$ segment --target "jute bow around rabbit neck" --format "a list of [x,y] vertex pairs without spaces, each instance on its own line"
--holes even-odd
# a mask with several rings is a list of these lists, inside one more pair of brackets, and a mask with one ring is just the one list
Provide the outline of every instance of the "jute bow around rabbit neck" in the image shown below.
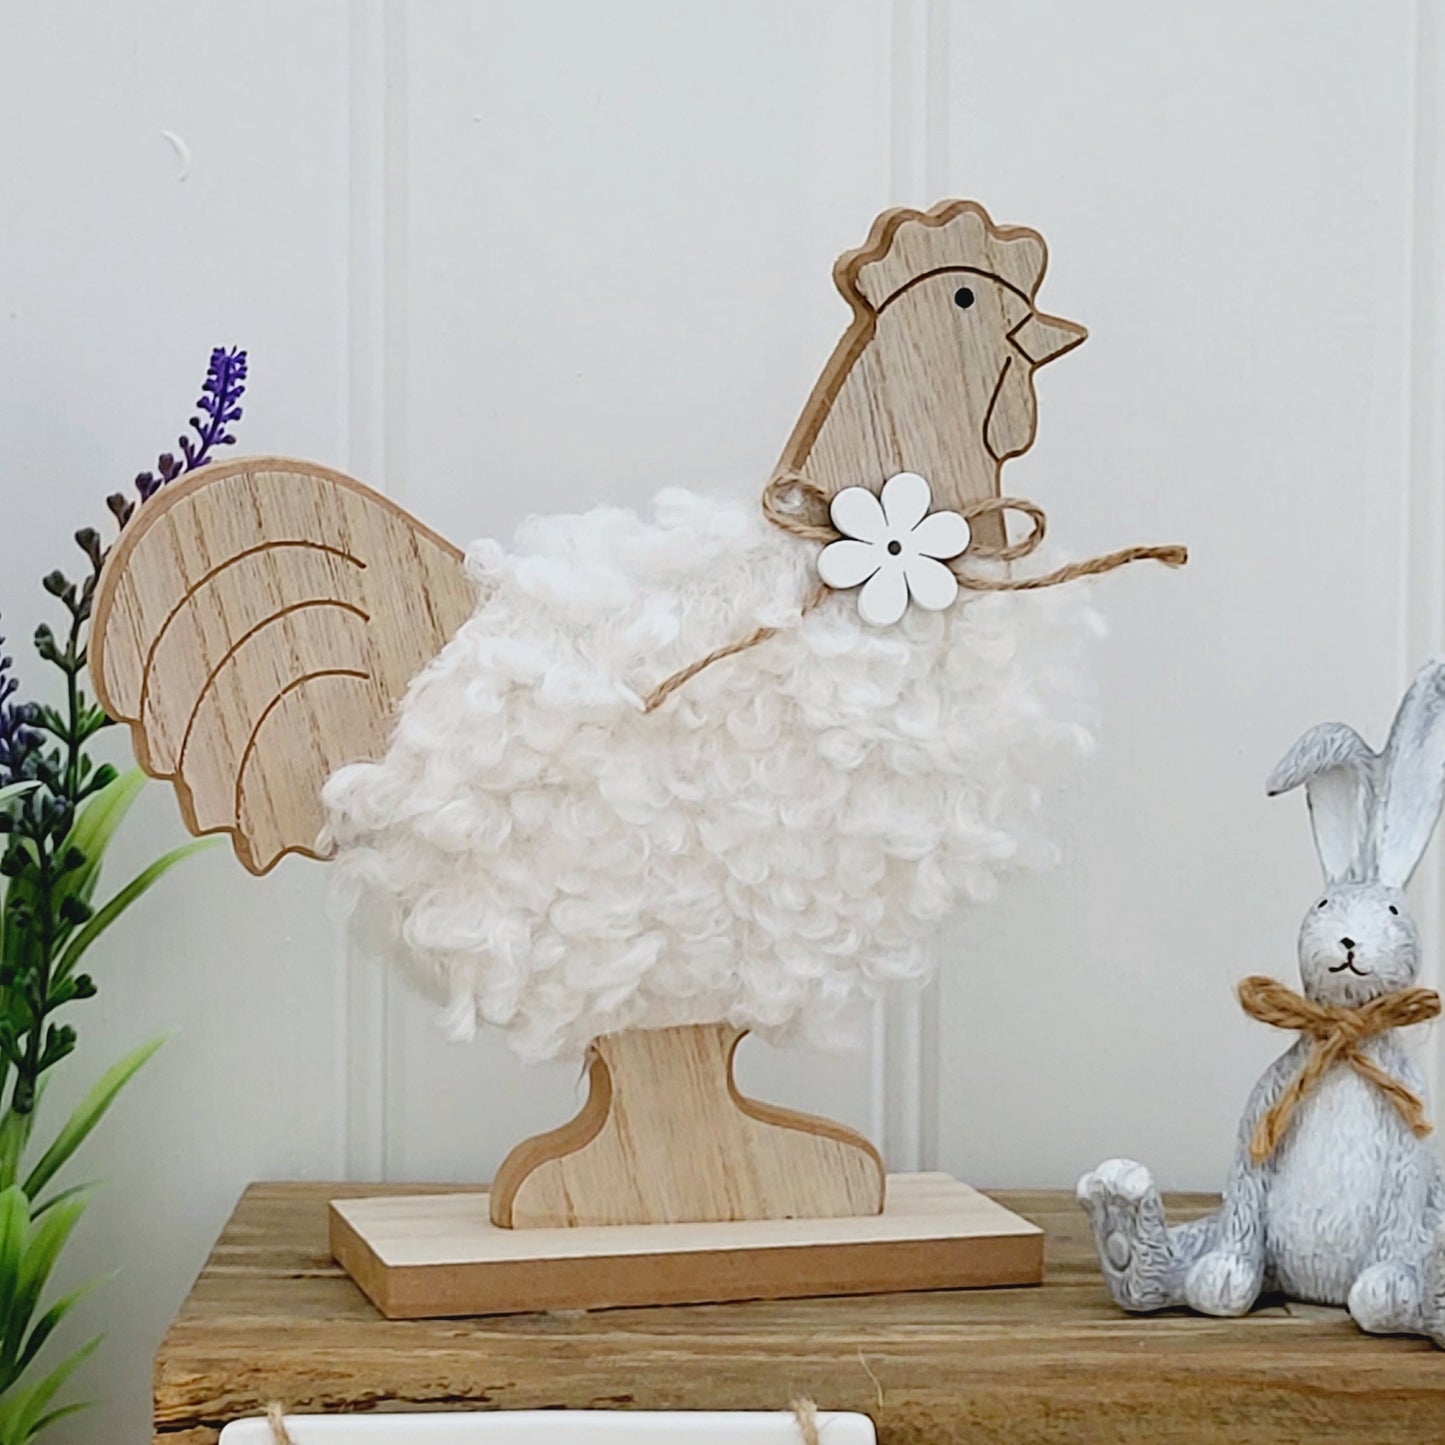
[[1313,1041],[1304,1066],[1258,1123],[1250,1144],[1251,1159],[1262,1164],[1273,1152],[1283,1136],[1300,1101],[1317,1086],[1331,1065],[1344,1062],[1383,1092],[1415,1134],[1422,1137],[1432,1132],[1420,1098],[1372,1061],[1359,1046],[1365,1040],[1397,1028],[1426,1021],[1442,1013],[1441,998],[1435,991],[1418,987],[1387,993],[1355,1008],[1313,1002],[1267,976],[1254,975],[1240,982],[1238,997],[1246,1013],[1257,1020],[1281,1028],[1298,1030]]

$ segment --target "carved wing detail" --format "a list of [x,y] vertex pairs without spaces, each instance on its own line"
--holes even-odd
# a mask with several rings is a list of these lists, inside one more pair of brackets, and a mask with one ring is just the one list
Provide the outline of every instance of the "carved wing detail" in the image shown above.
[[175,784],[187,826],[195,833],[231,832],[238,857],[252,873],[265,873],[288,851],[315,857],[323,818],[320,790],[327,777],[345,763],[380,756],[393,708],[410,682],[472,613],[475,598],[458,550],[362,483],[308,462],[260,457],[207,467],[169,486],[143,506],[112,550],[96,594],[90,665],[97,694],[110,715],[130,723],[137,758],[147,773]]

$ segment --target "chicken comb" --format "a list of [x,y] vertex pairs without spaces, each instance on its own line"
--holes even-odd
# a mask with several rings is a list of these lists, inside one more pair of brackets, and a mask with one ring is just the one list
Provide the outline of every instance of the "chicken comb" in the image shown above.
[[230,833],[240,861],[253,873],[266,873],[288,851],[321,858],[322,785],[337,766],[382,755],[392,712],[411,679],[436,655],[474,608],[460,552],[379,494],[343,475],[302,461],[258,457],[202,468],[145,502],[110,553],[96,594],[90,652],[94,687],[108,714],[130,724],[137,758],[147,774],[174,783],[187,826],[196,834]]
[[913,282],[944,271],[969,270],[996,277],[1032,302],[1043,277],[1047,261],[1047,247],[1039,233],[1024,227],[996,227],[984,208],[971,200],[949,200],[926,212],[900,208],[883,213],[875,222],[865,246],[842,255],[834,267],[835,282],[849,303],[875,313]]

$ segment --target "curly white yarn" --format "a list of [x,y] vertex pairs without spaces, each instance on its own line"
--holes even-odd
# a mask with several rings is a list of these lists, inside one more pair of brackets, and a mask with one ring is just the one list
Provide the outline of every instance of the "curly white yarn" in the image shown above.
[[[966,598],[943,614],[912,610],[892,629],[869,628],[848,598],[830,597],[802,619],[817,550],[765,523],[753,501],[717,500],[670,488],[657,496],[652,521],[616,508],[528,521],[510,553],[490,541],[473,545],[467,564],[484,591],[475,615],[410,687],[385,759],[338,770],[325,792],[341,881],[373,946],[381,939],[425,992],[444,1005],[447,1032],[468,1039],[482,1020],[501,1027],[525,1058],[577,1057],[600,1032],[725,1019],[775,1038],[833,1045],[854,1038],[867,1000],[886,981],[923,975],[927,934],[957,903],[990,901],[1003,871],[1052,860],[1036,822],[1042,770],[1089,747],[1080,652],[1100,624],[1079,587]],[[763,624],[784,628],[776,638],[705,670],[648,717],[636,699],[693,659]]]

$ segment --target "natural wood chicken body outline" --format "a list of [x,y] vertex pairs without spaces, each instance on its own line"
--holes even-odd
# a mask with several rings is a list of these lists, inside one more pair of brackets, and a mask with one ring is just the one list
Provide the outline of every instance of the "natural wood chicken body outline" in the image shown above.
[[[459,550],[365,485],[322,466],[280,458],[251,458],[207,467],[162,490],[141,508],[110,553],[96,596],[91,661],[97,695],[111,716],[129,722],[140,766],[175,786],[187,826],[196,834],[228,832],[244,867],[263,875],[289,851],[319,857],[323,783],[338,767],[383,753],[391,717],[407,686],[473,613],[476,599]],[[851,485],[877,491],[891,474],[915,470],[930,481],[936,506],[952,508],[998,494],[1001,464],[1031,445],[1037,424],[1032,371],[1085,339],[1083,327],[1040,312],[1033,303],[1046,266],[1046,245],[1034,230],[995,227],[976,203],[950,200],[925,213],[899,208],[878,217],[864,246],[839,258],[833,277],[854,313],[786,444],[777,470],[804,475],[830,496]],[[605,1039],[591,1060],[593,1098],[573,1123],[517,1147],[498,1175],[491,1208],[497,1224],[613,1223],[874,1213],[883,1207],[883,1171],[876,1149],[850,1129],[743,1099],[730,1079],[737,1029],[706,1025]],[[709,1120],[726,1168],[689,1171],[677,1167],[680,1139],[698,1139],[698,1119]],[[995,545],[1003,539],[1001,517],[978,517],[974,535]],[[654,1108],[664,1074],[672,1109]]]

